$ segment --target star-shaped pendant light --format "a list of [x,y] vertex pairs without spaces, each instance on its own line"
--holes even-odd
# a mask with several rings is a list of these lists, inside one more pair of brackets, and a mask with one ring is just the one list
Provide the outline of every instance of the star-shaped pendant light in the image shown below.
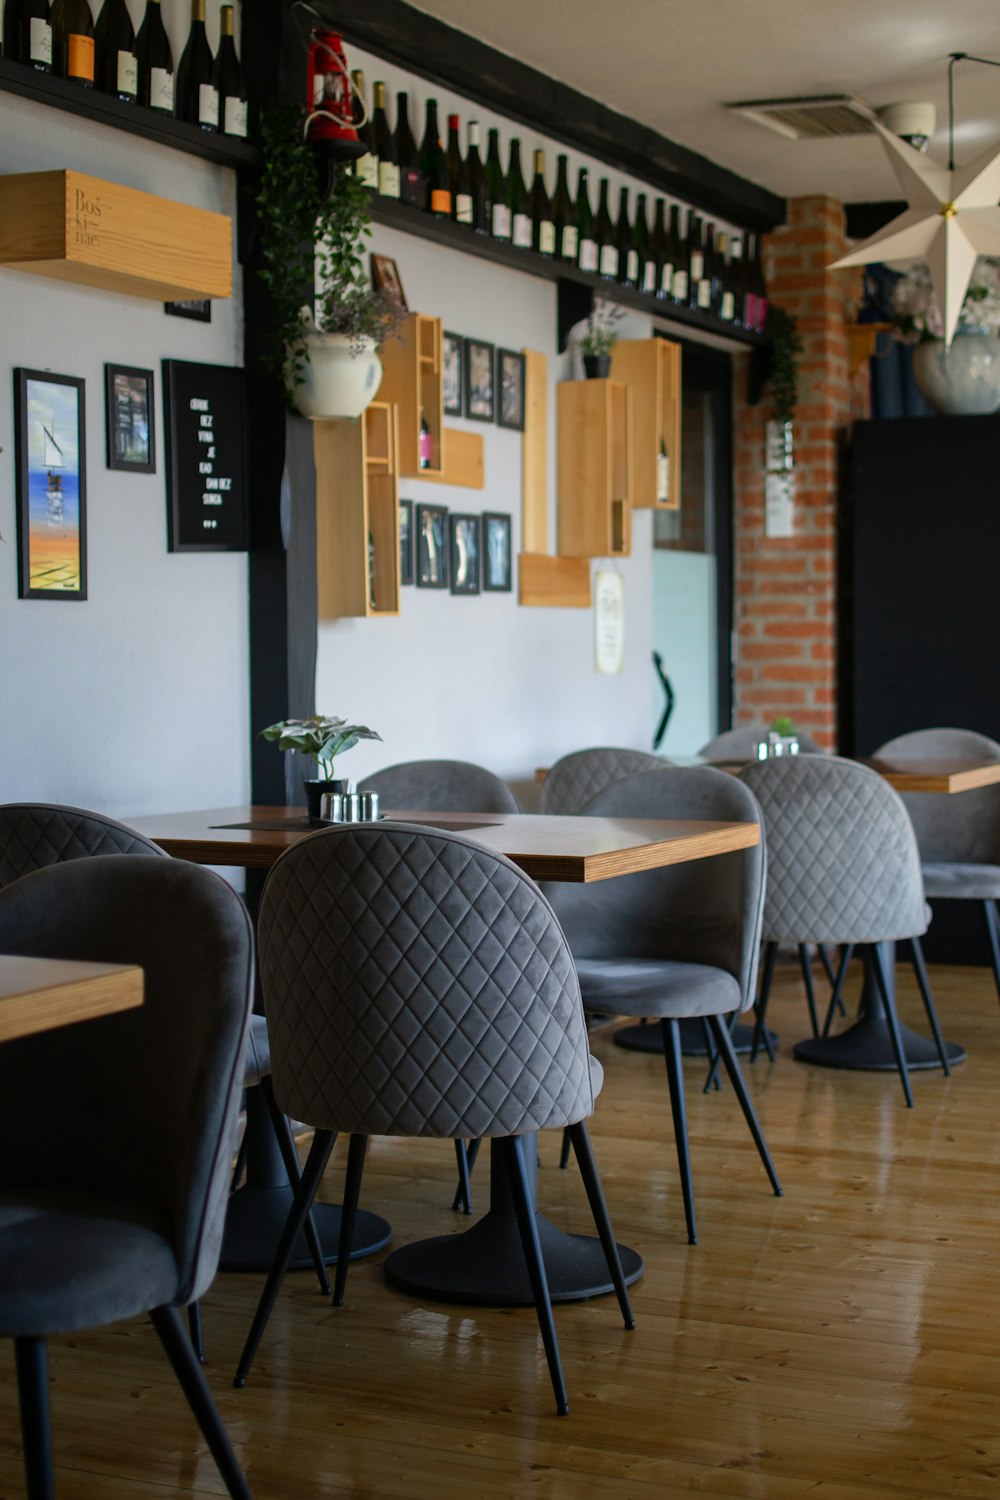
[[875,122],[910,208],[830,268],[836,269],[883,261],[926,260],[942,315],[945,345],[949,345],[956,328],[977,256],[1000,254],[1000,152],[995,147],[964,168],[953,170],[936,165],[880,124]]

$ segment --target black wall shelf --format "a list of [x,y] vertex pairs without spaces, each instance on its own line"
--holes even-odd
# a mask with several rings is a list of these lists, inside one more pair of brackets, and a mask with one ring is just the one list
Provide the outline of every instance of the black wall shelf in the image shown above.
[[764,337],[702,312],[658,299],[558,261],[475,232],[448,219],[442,219],[400,201],[375,196],[370,203],[373,221],[527,274],[559,283],[558,348],[564,352],[570,327],[589,314],[595,294],[626,307],[753,349],[765,344]]
[[218,164],[234,168],[257,165],[259,158],[258,149],[243,141],[207,131],[158,111],[122,102],[92,88],[85,88],[69,80],[40,72],[23,64],[0,58],[0,90],[23,97],[188,153]]

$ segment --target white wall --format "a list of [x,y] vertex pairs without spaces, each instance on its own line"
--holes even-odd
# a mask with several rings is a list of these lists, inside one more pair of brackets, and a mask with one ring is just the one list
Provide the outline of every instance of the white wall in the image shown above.
[[[247,568],[243,554],[167,554],[161,359],[167,357],[238,366],[242,353],[241,282],[236,267],[234,298],[214,305],[209,325],[165,316],[161,303],[122,296],[11,270],[0,270],[0,577],[0,674],[5,730],[0,739],[0,800],[28,798],[70,802],[122,816],[244,801],[249,791],[248,712]],[[88,600],[80,603],[17,599],[12,369],[17,365],[79,376],[86,380]],[[230,170],[5,93],[0,98],[0,173],[67,168],[235,216],[235,176]],[[156,380],[157,473],[133,476],[105,469],[104,361],[152,368]]]

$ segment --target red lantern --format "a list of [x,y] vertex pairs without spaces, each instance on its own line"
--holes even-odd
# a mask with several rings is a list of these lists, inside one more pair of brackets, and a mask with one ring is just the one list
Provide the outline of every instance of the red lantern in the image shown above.
[[316,30],[311,33],[307,64],[308,118],[306,128],[306,139],[326,154],[339,159],[350,159],[362,155],[365,149],[354,126],[351,83],[341,37],[333,32]]

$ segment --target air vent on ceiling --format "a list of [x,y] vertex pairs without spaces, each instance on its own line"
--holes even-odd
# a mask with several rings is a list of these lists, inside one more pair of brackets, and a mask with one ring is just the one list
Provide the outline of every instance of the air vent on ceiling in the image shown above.
[[749,101],[727,104],[726,108],[758,123],[791,140],[818,139],[853,136],[873,132],[873,111],[862,101],[847,94]]

